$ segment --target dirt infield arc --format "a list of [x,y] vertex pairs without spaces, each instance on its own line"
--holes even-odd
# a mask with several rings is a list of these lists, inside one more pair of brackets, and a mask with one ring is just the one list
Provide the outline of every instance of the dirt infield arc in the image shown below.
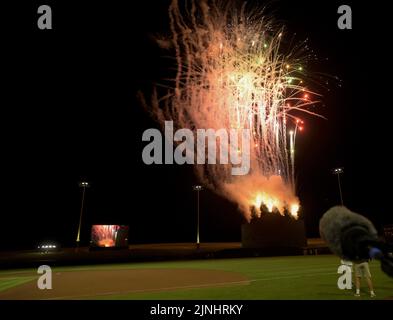
[[[249,280],[243,275],[239,273],[215,270],[185,269],[155,269],[150,269],[105,270],[87,270],[79,271],[53,272],[52,290],[42,290],[38,289],[36,280],[31,281],[5,290],[0,293],[0,299],[18,300],[41,299],[87,299],[99,296],[112,295],[119,295],[129,293],[183,289],[220,286],[245,285],[249,284]],[[18,274],[18,276],[32,276],[31,272],[24,274]]]

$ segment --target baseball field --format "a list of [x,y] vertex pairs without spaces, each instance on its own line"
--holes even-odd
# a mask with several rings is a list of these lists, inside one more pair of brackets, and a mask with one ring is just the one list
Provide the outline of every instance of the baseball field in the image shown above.
[[[314,256],[266,257],[228,259],[214,259],[120,264],[65,267],[52,268],[52,290],[38,290],[37,281],[39,275],[35,269],[0,270],[0,299],[149,299],[296,299],[341,300],[370,299],[366,285],[362,283],[361,297],[354,297],[353,290],[339,290],[337,286],[339,259],[331,255]],[[385,275],[380,269],[378,262],[371,262],[370,267],[377,297],[373,299],[391,299],[393,295],[393,280]]]

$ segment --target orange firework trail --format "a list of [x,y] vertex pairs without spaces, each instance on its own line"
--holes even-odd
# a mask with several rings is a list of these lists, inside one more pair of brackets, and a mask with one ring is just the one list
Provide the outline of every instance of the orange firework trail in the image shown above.
[[173,120],[177,127],[195,130],[199,128],[224,129],[249,129],[251,133],[251,172],[245,176],[232,176],[227,165],[197,165],[196,170],[201,180],[208,186],[238,204],[246,217],[250,218],[250,205],[259,206],[264,203],[271,212],[275,206],[281,214],[286,207],[295,217],[299,208],[299,202],[295,194],[295,182],[293,176],[289,148],[287,125],[288,120],[297,119],[291,114],[294,110],[315,114],[304,107],[317,103],[311,99],[317,95],[302,85],[304,73],[300,54],[302,50],[299,45],[293,49],[281,50],[284,28],[276,28],[271,21],[256,10],[246,10],[245,4],[237,10],[233,2],[201,1],[192,1],[188,7],[181,9],[177,0],[173,0],[169,9],[170,25],[172,35],[171,39],[157,41],[164,47],[174,49],[176,58],[177,72],[167,95],[160,98],[153,94],[152,105],[153,111],[160,121]]

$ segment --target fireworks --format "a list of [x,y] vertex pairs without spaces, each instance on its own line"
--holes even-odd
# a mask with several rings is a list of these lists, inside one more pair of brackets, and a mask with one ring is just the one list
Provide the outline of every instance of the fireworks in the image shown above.
[[[275,27],[271,21],[256,10],[248,11],[244,5],[237,10],[233,2],[201,1],[192,1],[188,10],[181,9],[177,0],[173,0],[169,8],[170,26],[172,35],[171,39],[160,39],[159,43],[164,47],[174,49],[176,60],[177,71],[168,93],[160,97],[155,93],[152,99],[153,112],[162,124],[166,120],[173,120],[177,127],[195,130],[199,128],[251,130],[251,172],[246,176],[238,177],[232,176],[228,165],[196,165],[196,172],[203,183],[238,204],[246,217],[250,219],[250,206],[260,207],[263,203],[271,212],[275,207],[282,215],[286,208],[295,217],[299,209],[299,202],[295,194],[294,168],[288,144],[289,135],[287,128],[295,118],[292,111],[302,111],[314,114],[305,107],[315,103],[316,94],[303,86],[304,70],[300,46],[289,49],[283,45],[284,29]],[[244,152],[239,148],[238,153]]]
[[116,243],[117,235],[118,231],[121,227],[117,225],[93,225],[92,230],[92,238],[93,240],[98,246],[103,247],[114,247]]

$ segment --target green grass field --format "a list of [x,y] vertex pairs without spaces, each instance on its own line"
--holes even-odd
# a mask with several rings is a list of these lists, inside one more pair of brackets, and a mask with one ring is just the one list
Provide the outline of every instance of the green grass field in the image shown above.
[[3,291],[9,288],[11,288],[25,283],[31,281],[35,279],[37,277],[30,276],[32,277],[18,276],[13,275],[11,276],[0,279],[0,291]]
[[[331,300],[335,299],[350,300],[359,299],[364,300],[369,298],[368,291],[365,283],[362,283],[362,296],[358,298],[354,297],[352,290],[338,290],[337,285],[338,276],[337,271],[340,261],[337,257],[328,255],[319,256],[305,256],[283,257],[253,258],[181,261],[140,263],[93,266],[55,268],[54,272],[69,272],[81,270],[104,270],[152,268],[191,268],[229,271],[241,273],[250,280],[250,285],[236,284],[223,286],[195,288],[163,291],[132,293],[117,295],[104,295],[92,298],[96,299],[226,299],[320,299]],[[377,299],[385,299],[393,296],[393,279],[388,277],[380,270],[379,262],[370,262],[370,268],[373,278]],[[18,273],[22,274],[22,270],[10,271],[0,271],[0,276],[5,277],[0,282],[0,291],[32,280],[24,276],[19,278]]]

